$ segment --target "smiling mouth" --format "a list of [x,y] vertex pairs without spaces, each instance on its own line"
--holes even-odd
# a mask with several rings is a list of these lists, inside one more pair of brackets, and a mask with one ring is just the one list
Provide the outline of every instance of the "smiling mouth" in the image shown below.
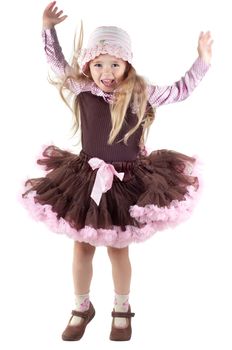
[[111,79],[105,79],[101,80],[102,84],[107,87],[112,87],[114,85],[115,81],[113,78],[113,80]]

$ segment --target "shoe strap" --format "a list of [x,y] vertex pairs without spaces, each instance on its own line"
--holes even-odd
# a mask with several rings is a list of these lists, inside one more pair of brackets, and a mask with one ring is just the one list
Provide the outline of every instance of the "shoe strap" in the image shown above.
[[89,316],[88,313],[89,310],[88,310],[84,312],[79,311],[75,310],[72,310],[72,314],[73,316],[77,316],[85,319]]
[[127,312],[118,312],[112,311],[111,316],[112,314],[112,317],[126,318],[130,318],[135,316],[135,313]]

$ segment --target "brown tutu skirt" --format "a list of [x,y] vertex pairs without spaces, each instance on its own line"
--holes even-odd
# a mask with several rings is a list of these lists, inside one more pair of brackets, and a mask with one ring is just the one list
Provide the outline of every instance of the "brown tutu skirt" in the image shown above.
[[101,245],[122,248],[133,242],[142,242],[159,230],[175,226],[190,216],[195,201],[199,186],[199,178],[196,172],[196,159],[177,152],[166,150],[153,151],[148,157],[141,157],[133,161],[114,162],[110,163],[117,172],[123,172],[124,176],[122,180],[114,176],[111,188],[102,194],[99,205],[92,199],[91,195],[98,169],[93,170],[89,163],[90,157],[82,151],[77,155],[60,149],[54,146],[48,146],[43,152],[42,157],[36,162],[45,167],[46,173],[44,177],[26,180],[26,189],[22,196],[24,204],[28,209],[35,219],[43,221],[54,231],[58,233],[64,233],[75,240],[97,246]]

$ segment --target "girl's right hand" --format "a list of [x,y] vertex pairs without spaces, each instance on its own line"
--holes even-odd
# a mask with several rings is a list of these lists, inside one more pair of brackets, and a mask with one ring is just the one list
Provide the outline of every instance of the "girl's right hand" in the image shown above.
[[43,28],[46,29],[50,29],[53,27],[57,24],[61,23],[63,21],[67,18],[67,15],[61,16],[63,12],[62,10],[58,12],[57,13],[58,8],[56,7],[54,7],[56,3],[56,1],[52,1],[54,2],[49,3],[45,9],[43,15]]

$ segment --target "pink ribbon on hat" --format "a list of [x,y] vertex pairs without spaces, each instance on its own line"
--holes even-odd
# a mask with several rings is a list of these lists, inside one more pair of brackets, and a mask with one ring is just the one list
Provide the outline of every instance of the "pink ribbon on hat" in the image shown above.
[[88,162],[92,169],[94,170],[98,168],[98,169],[95,180],[92,190],[91,194],[91,198],[95,201],[97,205],[99,205],[102,194],[106,192],[112,187],[113,179],[114,175],[116,176],[122,181],[124,174],[123,172],[119,173],[117,172],[112,164],[105,163],[104,161],[98,158],[91,158]]

